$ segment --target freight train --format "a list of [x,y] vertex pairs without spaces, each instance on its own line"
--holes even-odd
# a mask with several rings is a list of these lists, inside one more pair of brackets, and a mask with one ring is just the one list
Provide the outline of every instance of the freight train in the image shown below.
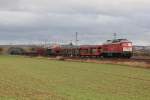
[[[116,57],[120,58],[125,57],[123,58],[128,58],[132,57],[133,52],[132,47],[133,49],[132,43],[133,42],[131,42],[126,39],[116,39],[112,40],[107,40],[107,42],[101,45],[82,45],[78,46],[70,45],[60,45],[53,47],[47,48],[45,52],[45,55],[52,56],[59,56],[76,57]],[[42,54],[44,54],[43,52]]]

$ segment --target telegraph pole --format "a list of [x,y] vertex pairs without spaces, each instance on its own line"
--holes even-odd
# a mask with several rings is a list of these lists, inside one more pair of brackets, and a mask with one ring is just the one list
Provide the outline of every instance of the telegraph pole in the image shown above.
[[78,32],[76,32],[75,36],[76,34],[75,43],[77,46],[78,44],[78,40],[79,42],[78,37]]
[[117,33],[113,33],[114,39],[114,40],[117,39]]

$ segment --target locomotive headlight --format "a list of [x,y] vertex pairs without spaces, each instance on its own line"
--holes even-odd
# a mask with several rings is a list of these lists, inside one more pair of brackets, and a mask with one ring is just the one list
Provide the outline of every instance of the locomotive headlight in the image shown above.
[[132,47],[123,47],[123,51],[132,51]]

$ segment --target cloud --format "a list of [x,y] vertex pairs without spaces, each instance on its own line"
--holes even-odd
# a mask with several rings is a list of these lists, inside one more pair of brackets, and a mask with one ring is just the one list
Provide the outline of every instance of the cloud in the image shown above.
[[115,1],[109,0],[88,0],[84,1],[78,0],[38,0],[0,0],[0,35],[1,35],[0,39],[3,41],[13,41],[17,39],[18,41],[25,40],[29,41],[32,40],[42,40],[59,41],[63,41],[67,42],[68,41],[74,40],[74,34],[76,31],[79,32],[79,38],[81,43],[91,43],[91,44],[104,42],[107,39],[112,39],[112,33],[116,32],[118,33],[118,37],[123,38],[127,38],[137,44],[150,45],[150,41],[148,37],[150,34],[150,27],[149,29],[150,23],[150,1],[146,0],[113,0]]

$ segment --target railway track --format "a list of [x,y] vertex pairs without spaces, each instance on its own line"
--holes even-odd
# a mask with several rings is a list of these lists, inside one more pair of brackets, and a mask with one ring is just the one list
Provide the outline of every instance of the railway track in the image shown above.
[[65,59],[69,59],[76,60],[84,60],[82,61],[86,60],[84,61],[88,60],[92,60],[95,61],[93,60],[98,61],[108,61],[121,62],[145,62],[150,64],[150,58],[143,58],[133,57],[129,59],[125,58],[83,58],[75,57],[77,58],[70,57],[72,58],[68,57],[63,58]]
[[138,61],[142,61],[149,62],[150,64],[150,59],[138,58],[131,58],[131,60]]
[[147,68],[150,69],[150,59],[148,58],[149,59],[143,58],[133,57],[129,59],[121,58],[86,58],[72,57],[61,57],[60,55],[60,59],[58,56],[58,58],[56,57],[50,58],[48,59],[57,60],[62,60],[69,61],[73,62],[71,61],[76,62],[87,62],[91,63],[104,64],[114,64],[125,65],[133,67],[143,68]]
[[105,58],[102,60],[106,60],[117,61],[139,61],[146,62],[150,62],[150,59],[140,58],[132,58],[128,59],[122,58]]

